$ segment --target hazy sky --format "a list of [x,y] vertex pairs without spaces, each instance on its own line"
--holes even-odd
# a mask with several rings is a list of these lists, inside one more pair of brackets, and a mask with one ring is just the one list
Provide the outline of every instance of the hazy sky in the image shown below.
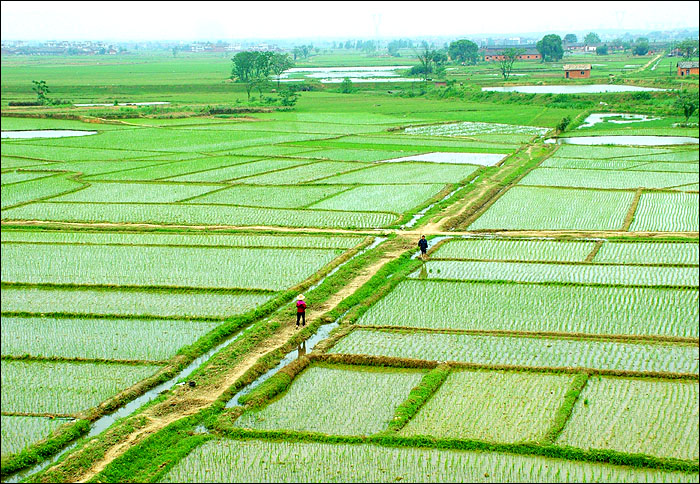
[[83,2],[1,1],[1,39],[9,40],[203,40],[258,38],[278,39],[322,37],[347,38],[443,36],[540,32],[564,33],[602,29],[661,30],[698,27],[699,2],[624,1],[482,2],[461,1],[449,2],[406,1],[398,2],[203,2],[146,2],[119,2],[99,1]]

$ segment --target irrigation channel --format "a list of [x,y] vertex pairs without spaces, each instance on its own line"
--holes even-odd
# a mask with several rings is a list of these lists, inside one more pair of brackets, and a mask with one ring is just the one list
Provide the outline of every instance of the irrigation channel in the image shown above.
[[[208,362],[213,355],[236,341],[244,334],[244,329],[223,341],[218,345],[198,357],[173,378],[155,387],[111,413],[101,417],[91,424],[89,432],[83,437],[87,439],[97,436],[121,418],[128,417],[163,393],[170,390],[177,385],[185,385],[184,380],[196,370]],[[332,323],[323,325],[296,349],[286,355],[279,364],[237,393],[235,397],[225,406],[230,407],[237,405],[238,399],[268,379],[280,369],[301,355],[301,351],[311,351],[318,342],[326,339],[332,330],[337,327],[348,310]],[[76,447],[78,442],[83,439],[78,439],[53,456],[29,469],[16,473],[1,481],[8,483],[16,483],[33,474],[39,472],[55,462],[62,456]],[[364,253],[375,248],[387,239],[386,237],[376,237],[372,243],[332,269],[329,273],[307,289],[309,291],[315,289],[347,263]],[[294,303],[290,302],[287,306]]]

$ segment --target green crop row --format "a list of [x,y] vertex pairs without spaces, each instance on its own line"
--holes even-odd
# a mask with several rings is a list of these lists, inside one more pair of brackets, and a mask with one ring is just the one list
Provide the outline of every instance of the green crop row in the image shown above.
[[240,247],[274,248],[279,247],[303,248],[338,249],[349,249],[356,246],[363,240],[360,236],[332,236],[297,234],[288,235],[282,234],[232,233],[203,233],[199,232],[183,233],[151,232],[61,231],[21,230],[4,229],[0,235],[0,241],[5,242],[18,242],[109,245],[142,245]]
[[483,365],[497,365],[536,368],[577,368],[662,373],[698,374],[698,346],[661,343],[643,343],[555,338],[505,336],[501,335],[451,334],[428,332],[382,331],[357,329],[342,339],[327,352],[331,354],[355,354],[441,361],[462,362]]
[[411,278],[482,281],[527,282],[551,282],[569,284],[594,284],[617,285],[690,287],[698,286],[698,267],[656,267],[607,264],[566,264],[527,262],[504,262],[441,260],[430,260],[420,270],[412,274]]
[[41,414],[75,414],[92,408],[111,397],[158,371],[161,367],[153,365],[133,365],[98,363],[83,363],[36,361],[2,361],[2,404],[2,412],[23,412]]
[[607,287],[496,283],[472,283],[464,282],[407,280],[399,283],[395,289],[371,307],[357,322],[362,325],[446,329],[469,329],[531,331],[617,335],[660,335],[698,338],[698,291],[690,289],[663,289],[632,287]]
[[217,326],[218,322],[163,320],[73,318],[21,317],[3,316],[1,320],[2,348],[2,356],[18,356],[29,355],[33,357],[58,358],[76,358],[114,360],[142,360],[161,361],[169,359],[183,347],[192,343]]
[[60,203],[44,203],[27,205],[2,211],[2,220],[33,220],[79,222],[148,223],[155,223],[167,225],[202,225],[260,226],[352,228],[370,228],[387,226],[397,219],[397,215],[383,212],[357,212],[281,209],[270,209],[250,207],[188,204],[85,204],[68,202]]
[[63,244],[22,244],[4,243],[3,248],[2,282],[38,284],[46,283],[59,284],[123,286],[193,287],[210,288],[239,288],[281,290],[299,283],[341,254],[342,249],[287,249],[151,246],[136,247]]
[[488,210],[469,226],[469,230],[491,229],[526,230],[534,229],[561,230],[571,229],[588,230],[615,230],[621,227],[633,198],[633,192],[539,187],[517,186],[509,190],[491,206]]

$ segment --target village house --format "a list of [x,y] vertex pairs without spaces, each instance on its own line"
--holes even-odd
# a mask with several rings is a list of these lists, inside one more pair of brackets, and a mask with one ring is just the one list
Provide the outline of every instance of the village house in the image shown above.
[[[494,61],[500,61],[505,60],[505,56],[503,54],[505,48],[491,49],[493,48],[486,48],[482,50],[483,60],[487,62]],[[541,54],[535,49],[531,48],[529,49],[525,49],[525,51],[517,57],[517,60],[541,60]]]
[[565,72],[565,78],[569,79],[572,78],[589,78],[591,71],[591,64],[567,64],[562,67]]
[[699,75],[699,64],[698,60],[693,62],[677,62],[677,76]]

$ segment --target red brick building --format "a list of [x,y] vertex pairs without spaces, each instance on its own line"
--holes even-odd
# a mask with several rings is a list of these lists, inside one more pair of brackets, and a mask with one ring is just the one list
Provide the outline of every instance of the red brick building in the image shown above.
[[[505,60],[505,56],[503,54],[503,49],[484,49],[482,52],[483,56],[483,60],[487,62],[494,61],[500,61]],[[524,53],[520,54],[517,58],[517,60],[541,60],[541,54],[537,50],[531,49],[527,49]]]
[[699,62],[695,61],[696,62],[677,62],[677,76],[699,75]]
[[572,78],[590,78],[591,68],[591,64],[567,64],[563,66],[565,73],[565,78],[569,79]]

